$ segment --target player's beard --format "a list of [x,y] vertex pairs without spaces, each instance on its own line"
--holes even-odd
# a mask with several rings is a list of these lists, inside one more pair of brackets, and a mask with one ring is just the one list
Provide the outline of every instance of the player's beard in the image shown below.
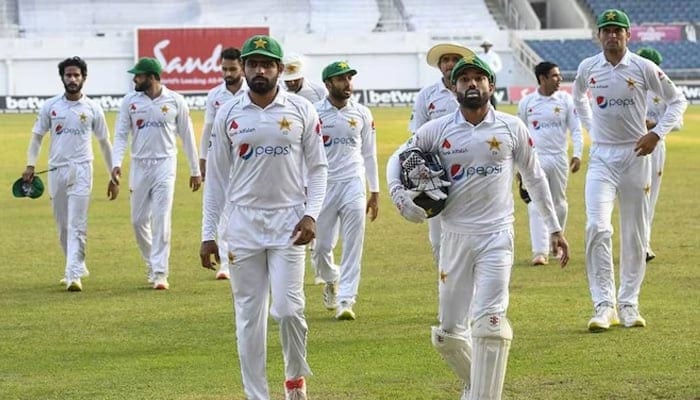
[[140,92],[145,92],[149,90],[152,86],[152,82],[149,80],[145,80],[139,84],[135,82],[134,90]]
[[329,93],[330,97],[334,99],[334,100],[341,101],[349,99],[352,95],[352,90],[347,88],[339,88],[334,86],[333,85],[329,91]]
[[74,83],[70,83],[68,84],[64,84],[64,88],[66,93],[71,94],[76,94],[81,92],[83,86],[82,83],[78,84]]
[[[475,110],[480,108],[484,106],[489,102],[490,98],[489,93],[483,93],[476,89],[469,89],[464,92],[456,92],[457,99],[460,105],[465,108]],[[478,97],[466,97],[468,92],[478,92]]]
[[251,79],[246,78],[247,83],[251,91],[257,94],[264,95],[275,89],[277,85],[277,79],[268,79],[262,76],[256,76]]
[[231,86],[236,85],[241,81],[242,77],[240,75],[236,77],[225,77],[224,79],[226,86]]

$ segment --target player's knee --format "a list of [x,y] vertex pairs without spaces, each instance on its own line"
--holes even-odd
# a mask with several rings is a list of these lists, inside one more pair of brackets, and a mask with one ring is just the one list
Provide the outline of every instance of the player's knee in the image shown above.
[[485,314],[474,321],[472,325],[472,337],[476,338],[493,339],[499,339],[505,341],[511,341],[513,337],[513,332],[510,323],[503,313],[492,313],[490,314]]
[[611,236],[612,232],[612,227],[610,224],[603,221],[588,221],[586,224],[586,237],[607,236]]

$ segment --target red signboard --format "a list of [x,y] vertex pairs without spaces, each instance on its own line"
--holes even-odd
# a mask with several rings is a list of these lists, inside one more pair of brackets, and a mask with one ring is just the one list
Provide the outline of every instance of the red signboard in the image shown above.
[[243,43],[248,37],[258,34],[269,34],[269,27],[248,27],[244,28],[171,28],[137,29],[136,50],[137,57],[153,57],[159,60],[163,68],[160,81],[173,90],[185,92],[204,92],[222,82],[220,67],[220,52],[227,47],[235,47],[240,49]]

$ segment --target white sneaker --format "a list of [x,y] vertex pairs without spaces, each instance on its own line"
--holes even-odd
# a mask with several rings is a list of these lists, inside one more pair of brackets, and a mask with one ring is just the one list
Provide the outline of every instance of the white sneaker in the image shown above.
[[285,400],[307,400],[305,380],[303,376],[298,379],[294,380],[289,380],[285,381]]
[[612,326],[619,325],[620,322],[615,308],[609,303],[601,303],[596,307],[594,316],[588,321],[588,328],[590,332],[602,332],[608,330]]
[[230,279],[230,275],[228,266],[227,265],[225,266],[221,266],[217,272],[216,275],[216,279],[219,280],[228,280]]
[[632,305],[625,304],[619,306],[619,313],[620,319],[623,325],[628,328],[635,327],[646,327],[646,321],[640,314],[637,307]]
[[[88,267],[84,267],[82,274],[81,273],[80,278],[90,277],[89,276],[90,274],[88,269],[86,268]],[[65,276],[58,282],[62,285],[67,285],[68,281],[68,280]]]
[[66,290],[72,292],[78,292],[82,291],[82,286],[80,278],[67,282],[66,286]]
[[548,260],[546,255],[542,254],[537,254],[533,257],[532,261],[532,265],[535,266],[539,266],[546,265],[548,264]]
[[169,288],[169,284],[167,280],[167,276],[163,273],[156,273],[154,274],[153,285],[153,289],[158,290],[168,290]]
[[337,283],[334,282],[330,283],[325,283],[323,294],[323,299],[324,305],[327,310],[335,310],[337,306],[336,305]]
[[146,268],[147,280],[149,284],[153,284],[155,281],[155,274],[150,267],[148,267]]
[[345,301],[341,301],[336,314],[335,318],[338,320],[356,320],[356,315],[352,309],[352,305]]

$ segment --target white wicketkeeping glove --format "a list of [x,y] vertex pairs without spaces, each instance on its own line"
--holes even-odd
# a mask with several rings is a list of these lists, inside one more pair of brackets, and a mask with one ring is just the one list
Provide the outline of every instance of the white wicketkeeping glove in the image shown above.
[[416,186],[413,190],[425,193],[434,200],[442,200],[448,197],[441,189],[443,187],[447,187],[451,185],[451,182],[440,179],[440,178],[444,173],[444,171],[432,171],[423,162],[414,167],[408,174],[408,176],[412,183]]
[[392,200],[397,208],[400,214],[407,220],[414,223],[422,223],[427,217],[425,210],[424,210],[412,201],[422,192],[411,190],[407,190],[401,185],[392,188],[391,193]]

